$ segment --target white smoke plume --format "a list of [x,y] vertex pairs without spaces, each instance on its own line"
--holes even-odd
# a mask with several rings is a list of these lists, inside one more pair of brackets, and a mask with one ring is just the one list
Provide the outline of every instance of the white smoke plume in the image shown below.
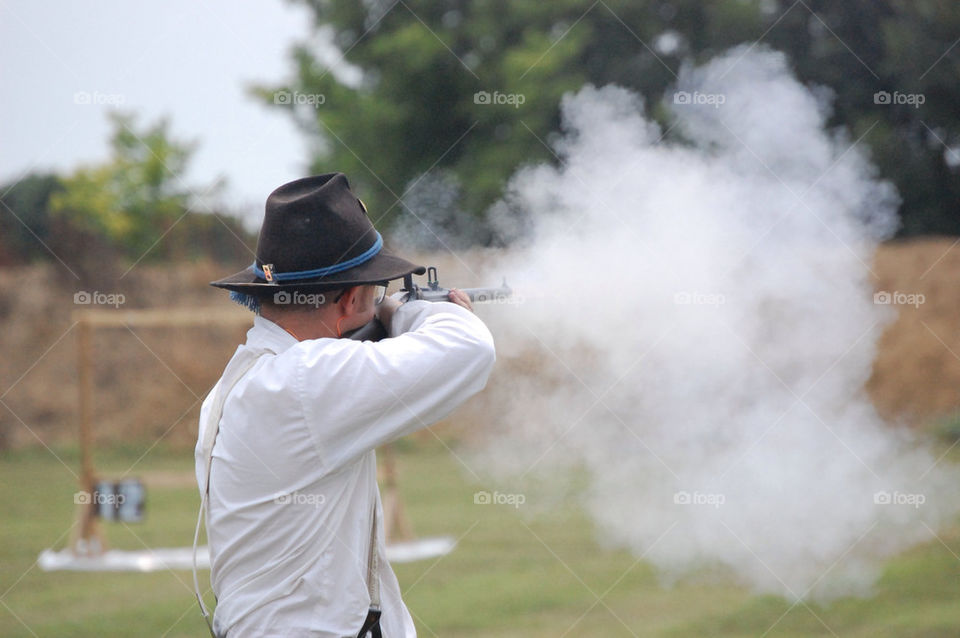
[[664,105],[672,112],[672,143],[645,113],[641,99],[626,89],[586,87],[562,101],[564,134],[556,149],[560,165],[526,168],[514,176],[499,209],[523,210],[533,217],[532,240],[497,263],[490,280],[505,272],[522,297],[513,307],[483,313],[497,333],[500,378],[487,394],[493,430],[474,452],[477,467],[488,467],[500,483],[532,491],[527,504],[576,496],[593,519],[607,545],[626,547],[655,564],[667,582],[687,574],[718,571],[756,590],[797,599],[867,593],[887,556],[932,537],[938,525],[959,510],[950,488],[956,476],[930,451],[878,417],[863,389],[890,307],[874,303],[869,268],[877,242],[894,230],[897,195],[889,184],[877,180],[864,149],[844,134],[827,131],[828,101],[799,84],[778,52],[737,48],[699,68],[686,68]]

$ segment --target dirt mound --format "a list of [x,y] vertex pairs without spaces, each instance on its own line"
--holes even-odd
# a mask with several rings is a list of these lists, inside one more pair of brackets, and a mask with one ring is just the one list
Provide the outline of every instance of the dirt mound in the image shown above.
[[[77,293],[101,301],[122,300],[122,310],[149,308],[204,308],[229,306],[226,296],[206,284],[226,271],[214,264],[192,264],[178,268],[139,266],[108,289],[96,289],[78,281],[63,269],[45,265],[0,270],[0,350],[5,354],[0,360],[0,448],[36,444],[70,443],[76,441],[78,421],[77,328],[71,317],[74,310],[92,308],[111,310],[113,306],[75,303]],[[139,328],[115,327],[96,329],[91,340],[94,363],[94,428],[97,441],[132,441],[155,440],[185,448],[195,442],[200,403],[244,335],[245,327],[235,325],[228,327],[159,327]]]
[[[877,252],[873,266],[879,303],[888,300],[899,315],[883,334],[867,389],[884,418],[919,426],[960,407],[960,250],[960,241],[932,238],[885,244]],[[95,430],[98,441],[138,442],[160,440],[163,444],[187,448],[195,443],[199,405],[246,331],[243,326],[171,328],[107,328],[95,332]],[[0,270],[0,352],[0,448],[75,442],[77,423],[77,335],[70,314],[82,305],[74,304],[74,294],[85,290],[71,275],[49,264]],[[124,308],[201,308],[229,306],[226,295],[207,286],[207,282],[227,271],[221,266],[200,263],[176,268],[138,266],[113,289],[95,292],[124,294]],[[445,283],[480,286],[453,259],[424,260],[441,265]]]
[[889,301],[898,311],[898,318],[881,337],[872,375],[866,387],[881,414],[890,419],[899,418],[916,426],[960,408],[960,277],[960,240],[949,238],[927,238],[885,244],[878,250],[873,267],[876,278],[877,302]]

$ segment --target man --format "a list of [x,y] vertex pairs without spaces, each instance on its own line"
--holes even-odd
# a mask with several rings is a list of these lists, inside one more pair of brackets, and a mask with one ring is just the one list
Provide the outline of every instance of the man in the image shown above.
[[[375,448],[439,420],[485,386],[495,358],[492,336],[471,310],[468,297],[458,290],[451,293],[450,302],[398,301],[382,295],[382,284],[425,269],[387,252],[344,175],[335,173],[301,179],[277,188],[268,198],[254,265],[213,285],[232,291],[230,296],[257,312],[254,325],[202,407],[196,457],[197,479],[206,501],[212,589],[218,601],[212,629],[218,637],[338,637],[366,635],[380,608],[379,627],[386,638],[411,637],[417,635],[385,553],[380,497],[376,481]],[[344,337],[376,318],[385,325],[390,339],[361,342]]]

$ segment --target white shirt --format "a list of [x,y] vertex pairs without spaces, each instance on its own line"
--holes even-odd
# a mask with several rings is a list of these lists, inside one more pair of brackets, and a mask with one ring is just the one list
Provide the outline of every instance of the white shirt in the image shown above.
[[[377,546],[382,610],[381,625],[385,638],[416,637],[413,622],[401,598],[398,582],[386,559],[380,498],[376,480],[375,448],[439,420],[484,387],[496,357],[491,334],[474,314],[452,303],[416,301],[405,303],[395,312],[388,332],[395,337],[374,343],[330,338],[298,341],[276,324],[257,316],[242,348],[269,349],[239,381],[226,399],[211,465],[208,520],[212,588],[218,600],[214,618],[215,633],[233,638],[266,637],[355,638],[367,614],[370,600],[366,579],[374,505],[378,513]],[[203,430],[213,391],[202,406],[196,458],[197,479],[202,491],[205,467],[202,451]]]

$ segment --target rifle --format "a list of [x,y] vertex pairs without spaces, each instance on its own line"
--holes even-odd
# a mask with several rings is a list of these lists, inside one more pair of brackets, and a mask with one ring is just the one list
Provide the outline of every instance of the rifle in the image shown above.
[[[414,281],[410,273],[403,278],[404,284],[400,291],[403,295],[401,301],[422,300],[433,302],[449,301],[448,297],[450,290],[439,285],[436,267],[431,266],[427,270],[427,283],[425,287],[418,286]],[[505,300],[512,295],[512,290],[506,283],[505,279],[499,287],[464,288],[459,289],[468,295],[472,303],[486,303]],[[344,335],[351,339],[363,341],[378,341],[387,337],[386,329],[378,319],[374,319],[370,323]]]

